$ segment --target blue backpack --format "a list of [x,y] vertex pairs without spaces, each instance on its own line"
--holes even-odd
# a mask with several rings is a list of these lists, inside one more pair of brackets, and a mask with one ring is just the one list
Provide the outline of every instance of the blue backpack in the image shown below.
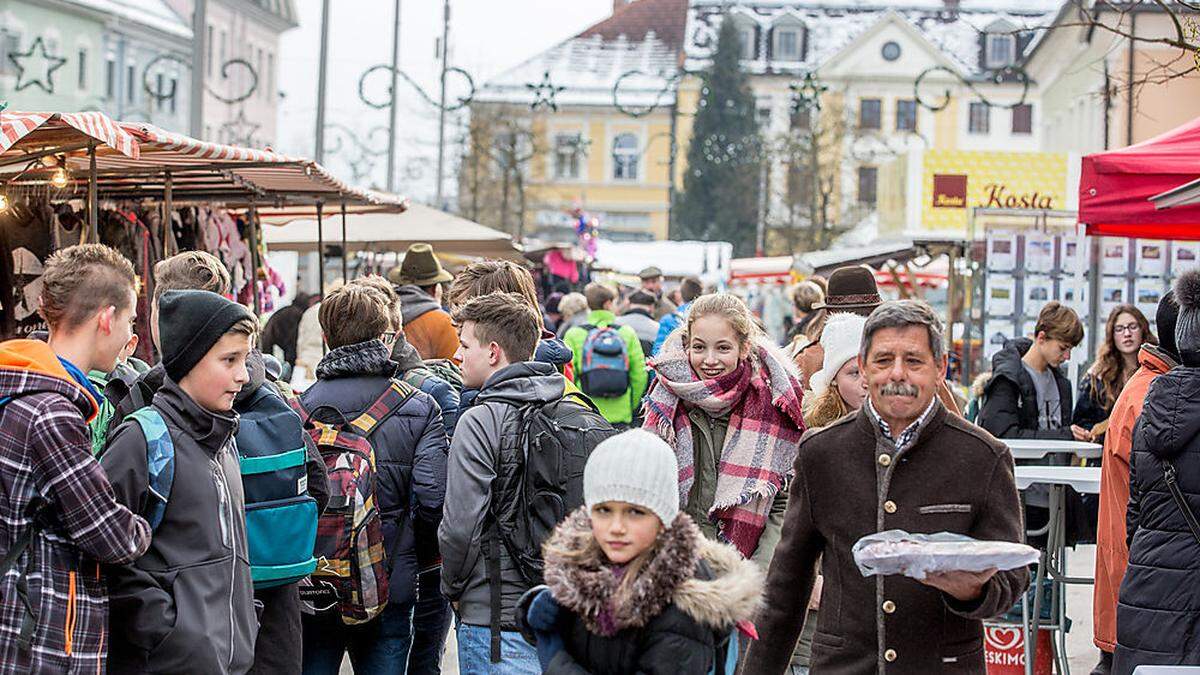
[[582,327],[588,332],[582,347],[581,364],[579,378],[581,389],[589,396],[603,398],[613,398],[625,395],[630,385],[630,360],[627,345],[617,326],[599,327],[589,324]]
[[[245,520],[252,579],[256,589],[286,585],[303,579],[316,569],[316,561],[313,555],[317,526],[317,504],[308,493],[305,467],[307,456],[302,423],[299,417],[269,383],[264,383],[246,403],[238,405],[240,417],[236,440],[245,497]],[[160,524],[170,497],[174,476],[175,450],[165,423],[160,413],[151,406],[130,414],[139,424],[146,439],[151,501],[147,518],[153,529]]]

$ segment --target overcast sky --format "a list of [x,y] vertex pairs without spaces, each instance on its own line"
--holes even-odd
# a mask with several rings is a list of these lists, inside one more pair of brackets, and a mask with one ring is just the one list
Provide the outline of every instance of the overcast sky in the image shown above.
[[[470,72],[477,85],[610,15],[612,0],[451,0],[450,64]],[[386,133],[369,134],[373,127],[387,126],[386,111],[373,109],[358,98],[359,76],[373,65],[390,62],[395,0],[331,0],[331,10],[326,122],[351,129],[374,150],[386,152]],[[301,26],[282,35],[279,82],[285,96],[281,104],[278,150],[313,157],[322,0],[295,0]],[[437,111],[401,80],[397,151],[398,191],[418,201],[433,201],[437,132]],[[436,100],[440,63],[434,54],[442,28],[442,0],[401,0],[401,69],[416,81]],[[352,160],[364,167],[363,156],[353,142],[332,131],[326,137],[326,164],[341,177],[353,179]],[[453,124],[447,124],[446,192],[454,193],[455,139],[459,136]],[[379,71],[365,86],[370,99],[386,101],[387,74]],[[364,185],[384,186],[387,156],[378,156],[370,175],[359,180]],[[466,88],[456,84],[449,87],[452,97]]]

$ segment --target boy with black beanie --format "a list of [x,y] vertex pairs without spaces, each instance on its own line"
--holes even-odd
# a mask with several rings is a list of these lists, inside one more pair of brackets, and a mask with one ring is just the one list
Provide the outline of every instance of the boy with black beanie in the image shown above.
[[258,325],[248,309],[208,291],[169,291],[161,296],[158,307],[159,332],[166,378],[149,406],[121,424],[101,459],[119,501],[147,518],[155,529],[148,552],[135,562],[110,571],[111,643],[108,671],[114,673],[182,672],[245,673],[252,666],[257,629],[245,526],[243,493],[234,436],[238,420],[232,404],[248,378],[246,364]]

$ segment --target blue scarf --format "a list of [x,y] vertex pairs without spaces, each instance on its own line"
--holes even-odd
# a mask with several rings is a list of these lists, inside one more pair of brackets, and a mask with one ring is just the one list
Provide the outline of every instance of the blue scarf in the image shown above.
[[104,399],[103,395],[99,393],[91,382],[83,372],[76,366],[59,355],[58,359],[70,376],[92,396],[97,405],[100,405]]

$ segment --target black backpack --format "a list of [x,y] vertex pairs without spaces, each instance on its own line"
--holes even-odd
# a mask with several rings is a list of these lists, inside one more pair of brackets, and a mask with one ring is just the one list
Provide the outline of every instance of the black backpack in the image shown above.
[[523,460],[516,468],[507,474],[500,469],[501,458],[497,456],[496,475],[483,540],[491,593],[492,663],[499,663],[502,598],[499,547],[504,546],[518,571],[530,587],[543,583],[542,545],[561,521],[583,504],[583,472],[589,456],[597,444],[618,433],[586,396],[569,394],[558,400],[542,405],[525,405],[520,410],[520,444]]

